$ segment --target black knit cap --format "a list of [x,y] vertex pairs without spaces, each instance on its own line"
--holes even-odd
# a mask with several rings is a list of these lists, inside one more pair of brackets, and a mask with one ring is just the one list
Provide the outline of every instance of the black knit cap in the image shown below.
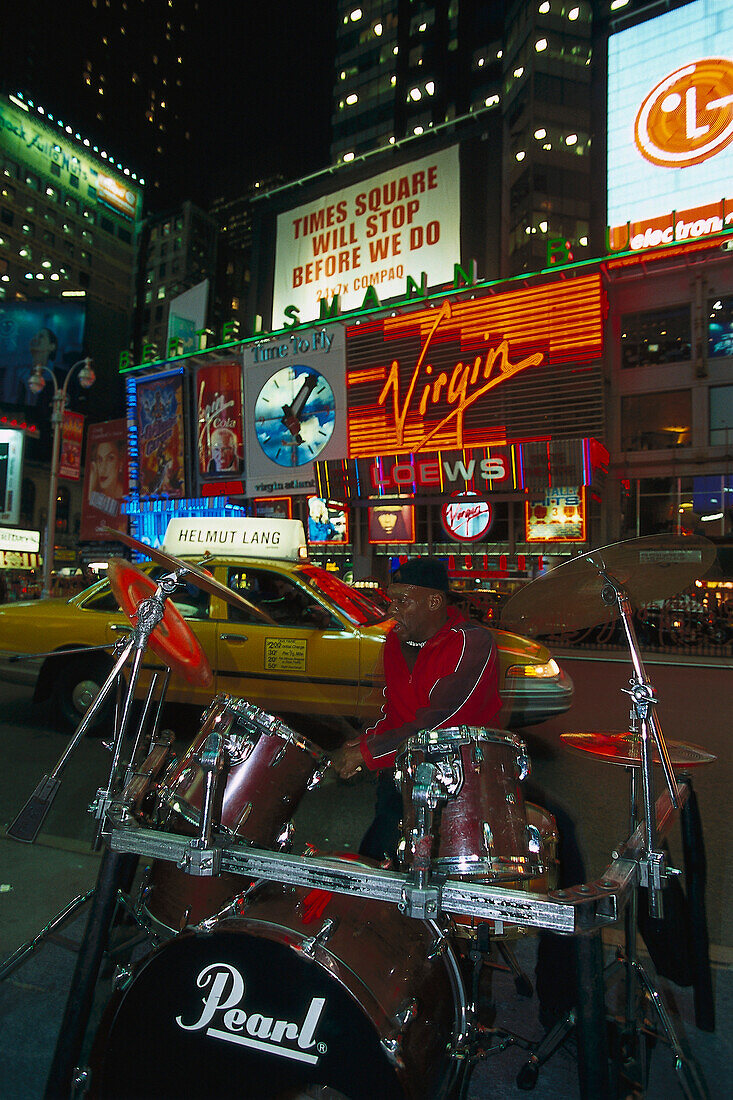
[[401,565],[392,575],[392,580],[397,583],[436,590],[445,593],[449,593],[449,579],[445,564],[437,558],[425,557],[411,559]]

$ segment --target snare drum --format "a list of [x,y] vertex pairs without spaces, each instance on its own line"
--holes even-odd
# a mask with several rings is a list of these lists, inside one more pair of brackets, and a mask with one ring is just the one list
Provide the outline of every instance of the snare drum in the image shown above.
[[[214,810],[214,821],[225,835],[238,837],[259,848],[286,847],[290,838],[290,818],[306,791],[318,785],[329,763],[319,748],[275,717],[248,702],[220,694],[204,714],[202,728],[183,757],[168,770],[158,792],[158,816],[164,827],[177,834],[194,835],[200,823],[206,778],[200,764],[200,754],[211,730],[217,728],[224,737],[227,764],[225,783],[220,784],[218,802]],[[195,924],[213,914],[247,885],[246,881],[230,874],[200,878],[186,874],[169,861],[154,861],[143,889],[141,908],[163,932],[178,932],[187,924]]]
[[531,771],[525,743],[511,732],[462,726],[452,728],[424,731],[412,737],[397,758],[397,773],[403,796],[403,830],[399,853],[402,863],[409,867],[413,857],[415,817],[412,797],[416,769],[422,763],[435,765],[435,780],[443,794],[433,818],[434,843],[432,864],[436,873],[464,879],[517,880],[537,877],[543,873],[540,838],[534,825],[528,822],[520,783]]
[[90,1096],[97,1098],[151,1097],[176,1100],[183,1096],[222,1097],[233,1095],[272,1100],[327,1096],[336,1100],[423,1100],[450,1096],[464,1064],[453,1056],[467,1027],[466,999],[457,959],[435,924],[406,918],[394,906],[349,895],[332,895],[312,924],[308,920],[307,889],[269,885],[258,890],[241,918],[220,922],[210,934],[188,932],[167,942],[140,965],[127,987],[113,996],[96,1037],[91,1055]]

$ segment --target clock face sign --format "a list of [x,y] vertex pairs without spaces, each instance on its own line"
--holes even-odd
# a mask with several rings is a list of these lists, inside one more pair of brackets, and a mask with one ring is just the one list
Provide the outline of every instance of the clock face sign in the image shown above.
[[269,459],[279,465],[287,467],[298,467],[315,460],[328,443],[333,433],[335,420],[335,401],[333,391],[327,379],[316,370],[306,365],[298,364],[282,368],[269,377],[262,386],[256,399],[254,413],[256,436],[260,446]]

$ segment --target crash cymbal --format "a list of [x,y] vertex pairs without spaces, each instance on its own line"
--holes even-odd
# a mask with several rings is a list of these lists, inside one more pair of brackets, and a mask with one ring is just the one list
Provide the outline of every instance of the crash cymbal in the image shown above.
[[606,605],[600,596],[605,582],[598,569],[603,569],[624,587],[634,608],[676,595],[705,574],[715,560],[716,550],[713,543],[698,535],[682,536],[661,533],[609,545],[589,551],[554,568],[521,589],[508,600],[502,609],[501,626],[531,635],[558,633],[590,627],[613,621],[619,617],[618,602]]
[[[190,684],[201,687],[209,687],[213,682],[213,674],[208,660],[198,640],[172,602],[166,599],[163,618],[150,634],[148,643],[153,652],[169,667]],[[121,608],[134,626],[137,610],[143,600],[153,595],[157,586],[153,580],[126,560],[113,558],[108,562],[108,577],[112,591]]]
[[184,569],[187,574],[187,581],[212,595],[217,595],[230,605],[252,613],[259,619],[272,625],[276,625],[274,620],[265,612],[238,593],[217,581],[213,576],[193,563],[183,561],[165,553],[159,549],[151,547],[123,532],[106,527],[104,531],[109,537],[121,542],[140,553],[171,570]]
[[[561,734],[561,739],[569,748],[582,751],[616,765],[641,767],[641,742],[640,735],[627,732],[573,732]],[[681,770],[691,767],[714,762],[718,758],[700,747],[692,744],[671,740],[665,740],[672,766]],[[661,760],[655,744],[653,747],[653,764],[661,764]]]

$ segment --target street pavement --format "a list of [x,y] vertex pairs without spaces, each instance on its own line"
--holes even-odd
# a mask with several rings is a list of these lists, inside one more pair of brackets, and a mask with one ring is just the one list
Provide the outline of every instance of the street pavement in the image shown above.
[[[35,845],[23,845],[4,837],[4,831],[42,775],[51,771],[68,737],[53,728],[53,716],[28,704],[27,691],[0,684],[0,960],[35,935],[72,900],[94,886],[100,857],[90,849],[95,825],[85,808],[105,781],[110,757],[97,739],[85,739],[68,764],[58,796]],[[667,738],[695,743],[718,755],[717,763],[699,770],[694,779],[705,834],[708,868],[707,904],[717,1021],[713,1035],[695,1028],[692,992],[662,981],[679,1035],[697,1065],[709,1098],[726,1097],[733,1061],[731,1049],[733,929],[728,848],[731,775],[728,742],[730,665],[721,662],[709,668],[647,663],[647,670],[659,696],[659,716]],[[523,731],[533,758],[533,780],[568,809],[577,826],[589,878],[602,873],[616,844],[628,833],[628,781],[625,771],[564,749],[558,735],[569,730],[622,730],[626,727],[628,667],[622,658],[593,660],[564,656],[561,661],[575,680],[576,694],[573,709],[563,717]],[[0,1094],[4,1100],[31,1100],[42,1097],[88,908],[83,906],[63,930],[43,943],[0,984]],[[355,851],[373,809],[374,777],[367,774],[345,784],[329,775],[323,785],[305,797],[294,817],[296,851],[309,842],[323,851]],[[516,1046],[479,1063],[472,1076],[466,1099],[517,1097],[516,1075],[526,1057]],[[509,975],[496,973],[491,988],[497,1024],[535,1040],[542,1036],[535,999],[519,998]],[[572,1037],[540,1073],[535,1098],[579,1097],[575,1051]],[[647,1097],[659,1100],[682,1094],[670,1050],[658,1043],[653,1053]],[[198,715],[184,708],[169,708],[165,718],[185,749],[198,728]],[[87,1037],[87,1047],[111,990],[111,966],[104,966]],[[519,942],[517,952],[521,966],[533,977],[537,939],[530,935]],[[305,732],[329,749],[340,735],[318,723],[309,723]],[[673,863],[682,859],[677,831],[669,838]],[[607,960],[620,936],[616,927],[605,938]],[[609,988],[609,1004],[618,994]]]

